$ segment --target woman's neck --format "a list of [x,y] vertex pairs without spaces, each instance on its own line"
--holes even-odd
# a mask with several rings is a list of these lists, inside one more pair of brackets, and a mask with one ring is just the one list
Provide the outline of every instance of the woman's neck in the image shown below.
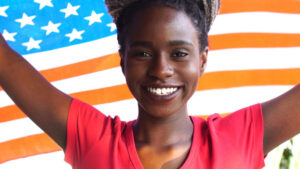
[[149,146],[159,147],[163,148],[164,147],[177,146],[182,144],[191,143],[192,138],[193,134],[193,123],[187,113],[178,113],[167,117],[159,118],[151,116],[145,113],[140,113],[138,118],[136,122],[133,126],[134,136],[137,147],[146,145]]

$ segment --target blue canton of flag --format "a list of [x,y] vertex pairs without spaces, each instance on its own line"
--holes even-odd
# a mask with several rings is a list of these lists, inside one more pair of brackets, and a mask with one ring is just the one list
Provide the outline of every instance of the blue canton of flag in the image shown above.
[[27,54],[50,50],[95,40],[115,34],[116,30],[114,23],[112,23],[112,18],[107,13],[107,9],[102,1],[85,0],[85,1],[68,0],[64,1],[58,0],[0,0],[0,31],[13,49],[22,54]]

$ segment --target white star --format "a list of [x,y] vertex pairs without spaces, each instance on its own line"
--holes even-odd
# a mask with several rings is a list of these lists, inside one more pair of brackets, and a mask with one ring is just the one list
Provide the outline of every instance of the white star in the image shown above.
[[112,31],[116,30],[116,25],[113,23],[107,24],[108,27],[110,27],[110,32],[114,32]]
[[65,13],[65,18],[69,17],[71,15],[78,15],[77,10],[80,6],[79,5],[77,6],[73,6],[69,3],[68,2],[67,8],[63,9],[60,10],[60,11]]
[[27,47],[27,51],[28,51],[34,48],[36,49],[40,49],[40,48],[39,44],[43,41],[41,40],[34,40],[34,39],[30,37],[30,38],[29,42],[23,43],[22,44],[22,45]]
[[14,20],[17,22],[21,23],[21,28],[22,28],[27,25],[34,25],[33,21],[32,20],[37,16],[27,16],[26,13],[23,13],[23,14],[22,18]]
[[0,16],[8,17],[6,16],[8,15],[4,12],[10,7],[8,6],[3,6],[5,7],[0,7]]
[[46,30],[46,35],[48,35],[53,32],[59,33],[58,27],[62,24],[60,23],[54,24],[50,21],[49,21],[47,26],[40,27],[42,28],[40,29]]
[[18,33],[10,33],[5,30],[3,32],[3,36],[6,41],[13,41],[14,42],[15,41],[14,36]]
[[69,42],[71,42],[76,39],[80,39],[81,40],[82,39],[81,34],[82,34],[86,31],[77,31],[75,28],[71,31],[73,32],[65,35],[66,36],[70,38]]
[[39,3],[40,5],[39,9],[41,10],[42,9],[46,6],[53,7],[53,5],[51,1],[52,0],[34,0],[35,3]]
[[92,11],[91,16],[85,17],[86,20],[89,20],[89,25],[91,25],[96,22],[101,23],[102,22],[100,18],[104,15],[104,13],[96,14],[95,11]]

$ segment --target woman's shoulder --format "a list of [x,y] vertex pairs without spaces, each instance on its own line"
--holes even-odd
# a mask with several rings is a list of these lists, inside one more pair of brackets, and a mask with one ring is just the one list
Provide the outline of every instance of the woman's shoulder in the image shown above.
[[235,131],[243,132],[241,131],[252,128],[256,130],[263,130],[263,117],[262,113],[261,104],[258,103],[238,110],[231,113],[222,114],[216,113],[211,115],[205,116],[191,116],[192,119],[195,126],[199,127],[204,130],[214,131],[219,132],[227,132],[231,133]]

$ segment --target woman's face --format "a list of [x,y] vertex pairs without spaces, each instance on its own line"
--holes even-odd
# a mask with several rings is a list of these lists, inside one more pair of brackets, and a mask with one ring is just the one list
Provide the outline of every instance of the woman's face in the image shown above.
[[122,68],[129,88],[139,104],[139,112],[147,114],[156,117],[166,117],[175,114],[187,113],[186,103],[195,91],[198,83],[198,79],[203,72],[206,59],[207,50],[200,55],[199,47],[198,34],[196,30],[191,22],[189,17],[184,13],[170,8],[159,6],[155,6],[137,12],[127,28],[128,32],[126,36],[125,56],[122,57]]

